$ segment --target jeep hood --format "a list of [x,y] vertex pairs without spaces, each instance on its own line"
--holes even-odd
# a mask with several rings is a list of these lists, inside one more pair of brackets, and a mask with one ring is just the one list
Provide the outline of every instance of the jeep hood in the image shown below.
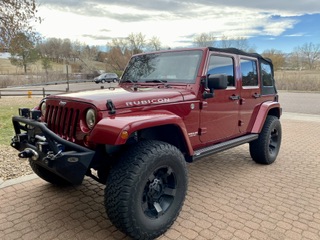
[[61,101],[68,101],[83,102],[90,103],[94,105],[100,110],[107,110],[106,104],[108,99],[112,101],[116,109],[130,108],[134,107],[155,105],[173,103],[181,101],[194,99],[195,95],[190,92],[190,90],[182,89],[173,89],[163,88],[159,89],[155,88],[141,88],[136,91],[126,89],[122,88],[115,88],[113,89],[103,89],[62,94],[47,97],[47,99],[55,99]]

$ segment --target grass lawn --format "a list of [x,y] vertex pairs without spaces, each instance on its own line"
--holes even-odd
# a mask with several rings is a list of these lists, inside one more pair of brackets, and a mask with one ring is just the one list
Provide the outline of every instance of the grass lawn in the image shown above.
[[37,97],[30,98],[24,97],[2,97],[0,100],[0,144],[6,145],[10,145],[12,136],[14,135],[14,132],[12,122],[12,116],[17,115],[18,115],[18,111],[19,107],[25,107],[32,108],[34,107],[40,102],[41,98]]

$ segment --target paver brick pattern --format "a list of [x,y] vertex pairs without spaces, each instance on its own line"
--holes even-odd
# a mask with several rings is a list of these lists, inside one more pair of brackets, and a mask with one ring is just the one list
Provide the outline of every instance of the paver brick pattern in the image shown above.
[[[206,158],[188,165],[189,175],[189,189],[182,211],[174,224],[160,239],[275,239],[320,239],[320,147],[319,143],[320,129],[320,124],[316,122],[295,121],[284,119],[282,123],[283,129],[283,140],[281,150],[277,160],[273,165],[265,166],[256,164],[251,160],[247,144]],[[86,240],[101,239],[129,239],[114,227],[106,216],[103,201],[104,186],[86,178],[81,186],[60,188],[51,185],[39,179],[29,181],[0,189],[0,239],[6,240],[21,239],[82,239]]]

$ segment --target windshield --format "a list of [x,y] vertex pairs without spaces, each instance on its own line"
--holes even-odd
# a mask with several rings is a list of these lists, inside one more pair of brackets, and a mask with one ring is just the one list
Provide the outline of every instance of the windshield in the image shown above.
[[169,52],[157,53],[134,56],[130,61],[121,79],[122,82],[141,82],[139,83],[148,82],[154,82],[171,83],[175,82],[180,83],[193,83],[195,82],[202,55],[202,51],[198,50],[194,50],[190,51],[174,52]]

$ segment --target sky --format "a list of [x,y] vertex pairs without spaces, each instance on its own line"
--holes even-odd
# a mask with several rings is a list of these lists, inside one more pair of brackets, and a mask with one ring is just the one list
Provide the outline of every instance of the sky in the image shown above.
[[36,0],[39,4],[38,14],[44,19],[41,24],[34,27],[45,38],[53,37],[62,39],[67,38],[73,41],[79,41],[91,45],[104,46],[114,38],[124,38],[133,33],[143,33],[147,39],[158,37],[164,47],[176,48],[183,47],[192,47],[194,38],[201,33],[211,33],[218,39],[224,36],[238,38],[247,38],[250,45],[259,53],[265,50],[274,49],[289,53],[299,46],[308,43],[320,44],[320,0],[270,0],[266,1],[252,0],[123,0]]

